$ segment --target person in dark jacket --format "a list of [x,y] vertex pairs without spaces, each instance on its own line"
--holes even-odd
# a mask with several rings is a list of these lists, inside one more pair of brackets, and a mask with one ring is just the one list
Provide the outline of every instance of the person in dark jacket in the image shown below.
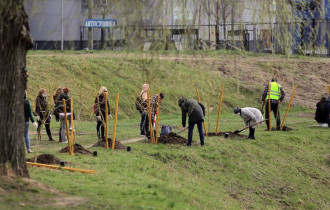
[[[105,109],[105,98],[104,94],[107,93],[107,88],[102,86],[99,91],[98,95],[95,99],[95,112],[97,120],[97,127],[96,125],[98,140],[105,139],[104,129],[105,121],[105,114],[106,116]],[[112,117],[110,114],[110,108],[108,99],[107,98],[107,103],[108,111],[107,115],[109,115],[111,119]]]
[[330,128],[330,96],[324,101],[323,108],[324,109],[326,113],[325,112],[326,119],[325,117],[325,122],[328,123],[328,127]]
[[204,146],[204,138],[203,125],[205,114],[205,110],[204,105],[200,103],[193,99],[187,99],[183,98],[178,100],[178,104],[181,108],[182,116],[182,126],[183,126],[182,130],[186,130],[186,116],[188,115],[189,118],[188,123],[189,123],[188,128],[188,141],[187,146],[191,146],[193,134],[193,130],[196,123],[198,128],[200,139],[201,146]]
[[[65,100],[66,106],[67,118],[69,123],[69,127],[71,131],[71,103],[70,99],[68,95],[64,93],[64,91],[63,91],[58,98],[58,99],[56,102],[55,107],[54,114],[59,116],[60,124],[61,122],[60,129],[60,142],[65,143],[67,143],[66,134],[65,116],[63,104],[63,99]],[[62,89],[64,90],[64,88]]]
[[327,113],[327,112],[324,108],[324,106],[326,99],[325,97],[322,97],[318,103],[316,105],[316,110],[314,119],[318,122],[320,126],[326,125],[327,121],[326,117]]
[[54,141],[54,140],[51,133],[50,128],[51,115],[48,108],[48,104],[46,98],[46,89],[40,89],[40,90],[36,99],[35,115],[38,123],[38,130],[37,128],[38,133],[40,133],[41,125],[44,124],[46,129],[47,134],[49,139],[49,141]]
[[29,128],[29,121],[30,119],[36,129],[37,127],[38,129],[38,125],[35,121],[33,117],[30,101],[26,99],[26,93],[25,91],[24,98],[24,112],[25,126],[25,130],[24,134],[26,146],[28,153],[32,153],[32,150],[30,148]]

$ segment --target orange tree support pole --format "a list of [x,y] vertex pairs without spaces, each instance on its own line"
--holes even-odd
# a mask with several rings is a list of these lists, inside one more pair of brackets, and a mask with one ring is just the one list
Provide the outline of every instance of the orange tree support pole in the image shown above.
[[281,126],[280,130],[282,130],[285,122],[286,117],[290,108],[291,104],[293,100],[293,98],[295,94],[297,87],[297,85],[295,85],[293,92],[292,92],[290,100],[288,105],[287,110],[284,116]]
[[160,89],[158,89],[158,94],[157,105],[157,109],[156,113],[157,112],[156,127],[156,135],[155,140],[156,138],[156,145],[158,142],[158,131],[159,127],[158,129],[159,119],[159,111],[160,107],[159,109],[160,105]]
[[118,113],[118,111],[119,97],[119,93],[117,93],[116,96],[116,100],[115,115],[115,119],[113,133],[112,145],[112,149],[116,148],[115,147],[116,130],[117,121]]
[[328,94],[330,94],[330,83],[328,86]]
[[70,106],[71,104],[71,117],[70,115],[71,119],[70,117],[71,123],[71,134],[72,146],[72,150],[71,148],[73,155],[74,153],[74,130],[73,132],[74,128],[73,113],[73,99],[71,96],[70,100],[71,100]]
[[66,132],[67,139],[68,143],[69,154],[72,155],[73,155],[71,148],[70,142],[69,127],[68,129],[67,115],[66,104],[65,99],[62,99],[63,107],[64,114],[65,118]]
[[223,94],[224,89],[224,85],[222,85],[221,88],[221,93],[219,101],[218,115],[217,118],[216,129],[215,133],[217,134],[218,132],[218,128],[220,117],[222,104]]
[[270,91],[271,85],[270,87],[270,82],[268,82],[268,112],[269,116],[268,114],[269,126],[269,131],[273,130],[272,129],[271,122],[271,102],[270,95]]
[[155,142],[153,140],[153,130],[151,117],[151,113],[150,98],[150,92],[148,89],[147,96],[147,101],[148,111],[149,125],[150,135],[151,143]]
[[105,91],[104,95],[105,111],[105,148],[108,149],[108,107],[107,98],[107,94]]
[[[203,121],[203,125],[205,136],[207,136],[207,133],[205,121]],[[198,89],[196,87],[196,91],[198,102],[200,102],[200,97]]]
[[62,167],[54,165],[43,164],[30,162],[26,162],[27,165],[42,167],[50,168],[55,169],[62,169],[70,171],[82,172],[83,173],[94,174],[97,172],[94,170],[90,170],[78,169],[66,167]]

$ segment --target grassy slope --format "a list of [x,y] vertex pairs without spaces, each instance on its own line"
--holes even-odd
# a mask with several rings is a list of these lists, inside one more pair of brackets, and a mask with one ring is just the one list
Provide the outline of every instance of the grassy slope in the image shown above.
[[[256,134],[257,141],[243,141],[239,139],[226,139],[218,137],[206,137],[206,147],[195,146],[191,148],[169,145],[153,145],[142,143],[131,144],[133,151],[129,153],[125,151],[107,151],[101,148],[89,148],[95,141],[95,122],[86,122],[79,120],[75,123],[77,132],[90,133],[91,135],[77,136],[76,141],[91,150],[97,150],[99,154],[98,158],[86,156],[70,156],[57,152],[65,145],[41,141],[41,153],[50,153],[71,162],[72,167],[98,170],[98,175],[89,175],[36,168],[30,168],[31,177],[67,193],[89,198],[89,202],[82,204],[82,207],[145,208],[156,209],[173,208],[178,209],[187,208],[191,209],[248,208],[318,208],[325,209],[330,208],[329,173],[330,160],[329,151],[330,130],[310,126],[315,124],[308,110],[294,106],[287,119],[287,125],[296,130],[289,132],[267,132],[264,125],[259,127]],[[219,88],[221,84],[225,84],[224,113],[221,117],[220,131],[235,130],[243,126],[240,118],[227,111],[237,104],[249,104],[249,106],[257,106],[262,86],[255,85],[256,91],[240,90],[237,95],[237,82],[233,79],[226,79],[178,62],[171,62],[154,60],[150,61],[128,58],[95,57],[87,58],[74,56],[38,57],[31,56],[28,60],[28,67],[30,71],[29,92],[34,94],[40,86],[52,90],[61,85],[72,87],[72,94],[78,102],[76,109],[82,108],[81,119],[90,119],[92,114],[84,113],[91,110],[93,99],[100,85],[105,85],[113,93],[119,91],[121,95],[120,107],[121,115],[117,130],[119,140],[136,137],[138,132],[138,118],[132,104],[142,82],[152,82],[154,90],[161,86],[167,97],[162,107],[161,123],[180,127],[180,119],[175,102],[178,96],[195,97],[194,87],[199,87],[203,101],[209,101],[210,106],[216,106],[219,94],[215,92],[213,87]],[[18,207],[17,200],[1,196],[7,206]],[[214,132],[216,114],[216,107],[207,122]],[[26,194],[27,206],[38,206],[33,200],[33,194]],[[58,123],[51,123],[53,133],[58,130]],[[36,146],[36,136],[32,136],[32,146]],[[148,71],[148,80],[141,79]],[[194,141],[198,142],[198,135],[194,135]]]

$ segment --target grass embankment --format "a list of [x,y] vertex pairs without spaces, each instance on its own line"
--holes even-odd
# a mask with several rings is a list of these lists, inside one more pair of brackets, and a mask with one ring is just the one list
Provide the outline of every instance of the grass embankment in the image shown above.
[[[138,136],[139,132],[138,124],[139,120],[133,105],[135,97],[142,83],[147,82],[151,83],[155,93],[159,86],[166,96],[162,106],[160,123],[175,126],[174,131],[179,131],[181,120],[176,101],[179,96],[195,98],[195,88],[199,88],[202,99],[209,109],[214,108],[207,119],[208,128],[214,132],[220,85],[225,84],[224,102],[219,131],[233,131],[243,127],[242,119],[232,113],[232,106],[258,106],[263,84],[254,83],[250,86],[246,86],[247,81],[240,79],[238,71],[233,73],[238,77],[223,77],[215,71],[210,71],[205,63],[190,63],[179,61],[172,61],[137,57],[105,56],[77,56],[73,53],[69,53],[64,56],[53,55],[41,56],[37,52],[28,58],[30,74],[28,87],[30,95],[36,93],[39,87],[55,90],[56,86],[69,86],[76,102],[75,108],[80,114],[80,118],[75,123],[77,133],[83,133],[88,135],[76,136],[76,142],[88,149],[98,151],[98,157],[86,156],[71,156],[57,152],[66,145],[55,142],[41,141],[40,153],[49,153],[69,162],[71,167],[97,170],[98,174],[92,175],[36,168],[30,168],[31,178],[71,195],[85,198],[69,204],[81,204],[75,208],[105,208],[138,209],[142,208],[159,209],[222,209],[255,208],[259,209],[280,208],[315,208],[326,209],[330,208],[330,179],[329,129],[316,128],[311,110],[294,106],[287,119],[287,125],[295,130],[287,132],[267,132],[263,123],[256,131],[256,141],[250,141],[237,138],[207,137],[205,148],[195,145],[190,148],[179,145],[158,145],[142,143],[128,144],[133,147],[131,152],[121,151],[108,151],[102,148],[90,148],[96,141],[96,123],[83,121],[92,118],[92,107],[95,95],[101,85],[107,86],[111,94],[113,105],[116,92],[120,92],[120,118],[117,129],[118,140],[124,140]],[[13,190],[14,186],[7,186],[4,192],[13,192],[0,197],[0,201],[4,207],[19,208],[19,201],[24,201],[27,207],[61,207],[50,194],[38,189],[22,193]],[[34,203],[36,196],[48,198],[49,202]],[[59,124],[52,121],[51,126],[54,135],[58,132]],[[32,150],[36,150],[36,136],[32,135]],[[272,74],[271,70],[257,71],[261,73],[255,76]],[[195,129],[194,141],[198,143],[198,136]],[[286,107],[282,106],[282,118]],[[112,121],[108,132],[112,133]],[[296,77],[293,73],[289,77]],[[242,133],[247,135],[247,130]],[[187,133],[181,133],[186,137]]]

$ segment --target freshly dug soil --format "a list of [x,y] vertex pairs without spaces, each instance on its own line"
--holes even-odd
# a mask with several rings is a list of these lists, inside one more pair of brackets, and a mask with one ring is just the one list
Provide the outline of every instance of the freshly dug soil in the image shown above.
[[[37,163],[48,164],[59,164],[60,160],[61,159],[59,159],[55,156],[51,154],[42,154],[37,156]],[[34,162],[34,158],[32,158],[30,159],[25,160],[28,162]]]
[[[115,141],[115,149],[126,149],[126,146],[119,142],[120,141]],[[105,147],[105,139],[101,140],[94,144],[93,147]],[[112,139],[110,138],[108,138],[108,145],[110,149],[112,144]]]
[[218,132],[217,134],[214,132],[208,133],[208,136],[212,137],[213,136],[224,136],[225,134],[226,133],[230,134],[229,135],[228,137],[235,137],[244,138],[247,136],[243,135],[239,134],[241,133],[236,134],[233,132],[229,131],[227,132]]
[[158,141],[159,143],[170,144],[187,144],[188,140],[180,136],[175,133],[172,132],[168,134],[160,137],[159,136]]
[[[92,154],[92,152],[86,149],[81,145],[76,143],[75,145],[74,143],[74,153],[80,153],[78,154],[88,155]],[[69,149],[68,146],[64,148],[63,148],[58,152],[62,153],[69,153]]]

